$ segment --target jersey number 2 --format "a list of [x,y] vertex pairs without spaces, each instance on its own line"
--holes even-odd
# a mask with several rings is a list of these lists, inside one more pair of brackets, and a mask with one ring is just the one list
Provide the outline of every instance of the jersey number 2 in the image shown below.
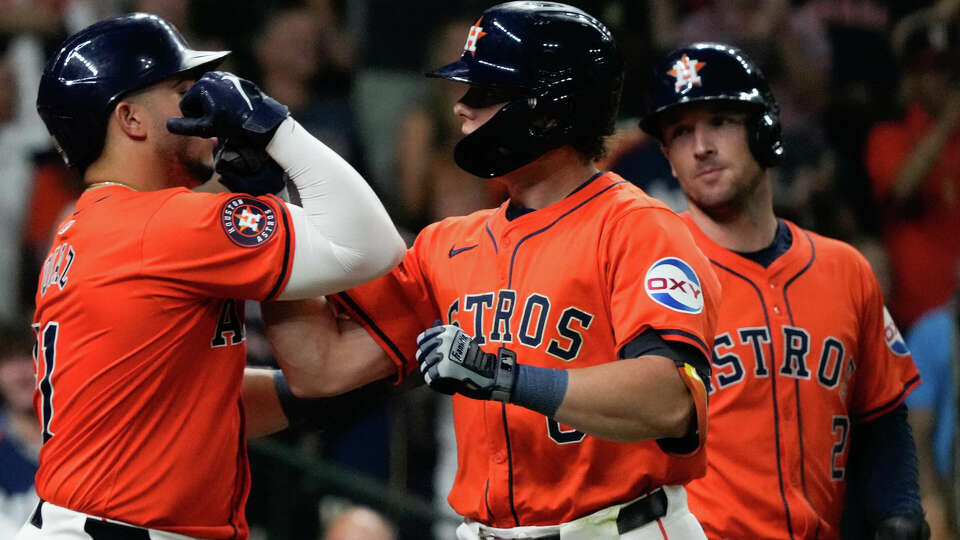
[[831,461],[831,479],[837,481],[845,479],[845,467],[839,466],[837,464],[838,457],[843,454],[846,448],[848,441],[850,422],[848,416],[834,416],[832,420],[832,433],[836,434],[839,430],[839,438],[832,448]]
[[[44,444],[55,434],[50,431],[50,424],[54,414],[52,398],[54,393],[52,377],[56,364],[56,350],[59,322],[49,322],[36,336],[37,341],[34,351],[34,360],[39,374],[39,360],[42,358],[44,368],[43,377],[39,382],[38,387],[42,398],[41,411],[41,423],[43,440]],[[39,324],[34,328],[39,331]]]

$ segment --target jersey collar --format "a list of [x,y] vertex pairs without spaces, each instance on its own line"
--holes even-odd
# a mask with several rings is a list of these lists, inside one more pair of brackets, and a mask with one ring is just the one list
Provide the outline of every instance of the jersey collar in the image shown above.
[[749,258],[721,246],[711,239],[699,229],[688,212],[683,212],[681,216],[687,224],[699,248],[713,263],[735,268],[742,273],[756,275],[772,275],[784,269],[790,269],[796,264],[806,264],[810,257],[812,249],[811,244],[805,231],[789,220],[778,218],[779,221],[787,226],[792,236],[792,245],[766,268]]
[[507,227],[537,228],[548,225],[561,216],[571,211],[612,184],[623,181],[623,179],[613,172],[597,172],[565,198],[547,207],[535,210],[517,206],[511,206],[511,201],[507,200],[498,208],[491,221],[491,226],[500,229]]

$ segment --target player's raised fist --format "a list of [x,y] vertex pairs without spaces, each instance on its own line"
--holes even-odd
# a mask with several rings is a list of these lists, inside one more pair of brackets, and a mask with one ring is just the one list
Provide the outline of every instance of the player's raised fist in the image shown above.
[[509,402],[515,385],[517,365],[515,353],[505,348],[500,347],[498,354],[486,353],[481,350],[477,342],[455,325],[434,326],[420,334],[417,339],[418,349],[416,356],[425,381],[432,389],[447,394],[459,393],[474,399],[493,400]]
[[289,114],[287,107],[265,94],[253,83],[227,72],[214,71],[205,74],[189,89],[180,101],[180,107],[183,117],[169,119],[166,124],[169,131],[175,134],[226,139],[236,146],[244,146],[260,149],[267,145],[279,125]]

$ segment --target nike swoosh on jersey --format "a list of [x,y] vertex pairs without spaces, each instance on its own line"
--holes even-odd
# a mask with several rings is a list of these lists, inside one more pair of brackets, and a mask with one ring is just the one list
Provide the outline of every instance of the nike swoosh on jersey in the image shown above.
[[466,251],[476,248],[479,244],[475,244],[469,246],[457,249],[452,246],[448,254],[449,258],[451,258],[460,253]]

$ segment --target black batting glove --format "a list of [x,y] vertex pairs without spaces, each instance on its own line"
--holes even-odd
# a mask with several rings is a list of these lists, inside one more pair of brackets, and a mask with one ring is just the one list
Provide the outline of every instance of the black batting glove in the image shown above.
[[244,193],[257,196],[269,193],[276,194],[284,188],[286,179],[283,169],[262,149],[257,149],[250,147],[238,147],[230,143],[221,141],[215,149],[215,170],[220,176],[219,181],[231,191],[238,193]]
[[186,93],[179,103],[183,117],[168,119],[167,128],[171,133],[209,138],[216,137],[235,147],[262,149],[269,143],[279,125],[289,114],[287,107],[266,95],[253,83],[226,72],[215,71],[204,74]]
[[438,392],[450,395],[457,393],[473,399],[510,402],[515,385],[517,368],[515,353],[503,347],[495,354],[483,352],[477,342],[455,325],[432,326],[417,337],[418,349],[416,357],[420,365],[420,370],[427,385]]

